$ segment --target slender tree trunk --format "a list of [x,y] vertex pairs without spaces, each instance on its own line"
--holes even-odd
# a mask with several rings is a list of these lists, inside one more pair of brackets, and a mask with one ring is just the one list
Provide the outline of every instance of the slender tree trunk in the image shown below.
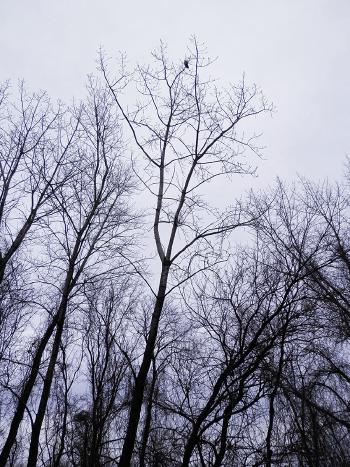
[[270,396],[269,403],[269,422],[267,434],[266,439],[266,467],[272,467],[272,460],[273,452],[271,447],[272,433],[274,421],[275,413],[275,409],[274,405],[278,390],[282,374],[283,367],[284,363],[284,350],[285,340],[287,328],[289,322],[287,321],[283,329],[283,331],[280,348],[280,355],[277,373],[275,376],[275,382],[273,390]]
[[[194,450],[199,440],[199,435],[202,424],[204,421],[212,411],[220,391],[229,374],[234,370],[230,363],[218,378],[214,386],[212,393],[205,406],[197,418],[196,422],[193,424],[191,433],[186,443],[181,467],[188,467]],[[255,365],[248,371],[244,373],[241,377],[238,392],[237,390],[237,395],[233,401],[232,399],[229,406],[231,411],[231,412],[238,402],[242,399],[245,381],[256,368],[257,364],[256,362]]]
[[170,265],[164,259],[163,263],[161,276],[157,296],[151,321],[150,329],[142,362],[137,376],[135,380],[130,409],[126,435],[119,464],[120,467],[126,467],[130,466],[136,438],[144,394],[145,385],[148,372],[153,358],[160,318],[164,303],[166,292],[167,283]]
[[188,467],[192,454],[199,440],[199,432],[201,425],[206,418],[206,417],[210,412],[212,399],[209,404],[209,401],[193,425],[191,433],[186,443],[184,451],[183,459],[181,467]]
[[157,377],[156,372],[154,358],[153,361],[153,371],[152,380],[149,397],[147,405],[146,414],[142,439],[140,457],[140,467],[145,467],[145,459],[147,446],[151,425],[152,416],[153,398],[154,391]]
[[269,423],[266,440],[266,467],[271,467],[272,463],[272,458],[273,452],[271,446],[272,431],[273,427],[274,417],[275,412],[274,408],[275,392],[274,390],[273,393],[270,397],[269,402]]
[[7,251],[4,256],[0,256],[0,284],[4,278],[7,265],[13,256],[20,247],[26,235],[30,229],[33,223],[37,213],[37,208],[33,209],[18,233]]
[[191,433],[186,443],[184,451],[183,459],[181,467],[186,467],[188,466],[193,452],[198,442],[199,438],[199,431],[201,426],[203,422],[210,413],[213,405],[215,402],[223,383],[225,380],[229,372],[229,367],[227,367],[221,374],[218,378],[215,384],[214,388],[210,397],[205,406],[197,418],[196,422],[193,424]]
[[214,464],[214,467],[220,467],[222,464],[222,462],[226,453],[227,445],[227,436],[229,424],[233,409],[233,406],[231,402],[226,408],[224,412],[224,415],[222,427],[220,441],[220,448]]
[[60,443],[59,447],[58,452],[53,461],[53,467],[60,467],[61,463],[61,458],[62,458],[65,446],[66,435],[67,431],[67,417],[68,413],[67,400],[65,400],[65,406],[62,425],[62,432],[60,438]]
[[62,426],[62,430],[60,438],[60,442],[58,452],[56,456],[54,456],[53,463],[53,467],[60,467],[61,463],[61,459],[63,455],[65,445],[67,429],[68,407],[68,394],[67,375],[65,378],[65,383],[64,404],[64,409]]
[[34,357],[30,373],[22,390],[21,394],[18,399],[16,410],[13,417],[8,435],[0,456],[0,467],[5,467],[7,463],[11,450],[16,440],[18,430],[24,414],[27,404],[29,398],[35,384],[36,379],[39,372],[42,356],[50,338],[52,335],[56,326],[58,316],[56,315],[51,322],[40,342]]
[[44,382],[40,401],[38,410],[32,430],[30,446],[27,467],[35,467],[37,463],[37,458],[39,445],[39,441],[41,429],[46,410],[47,404],[49,397],[56,364],[59,351],[64,324],[65,315],[68,302],[67,297],[64,297],[63,303],[61,304],[60,311],[60,316],[51,353],[50,361],[47,370]]

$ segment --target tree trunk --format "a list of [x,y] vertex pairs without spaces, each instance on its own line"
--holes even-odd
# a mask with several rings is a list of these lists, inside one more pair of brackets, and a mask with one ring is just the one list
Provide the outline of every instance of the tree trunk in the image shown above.
[[119,464],[120,467],[129,467],[134,449],[142,405],[147,375],[152,361],[158,330],[159,322],[165,299],[167,283],[170,265],[164,260],[163,263],[161,276],[158,291],[151,322],[150,329],[142,362],[137,377],[136,376],[132,397],[126,434]]
[[51,354],[49,365],[47,369],[38,410],[32,430],[28,461],[27,467],[35,467],[37,463],[37,459],[39,444],[39,439],[43,420],[45,415],[48,399],[50,394],[53,377],[59,351],[64,324],[65,315],[68,302],[67,297],[64,297],[63,302],[60,307],[60,316],[54,341]]
[[275,380],[274,387],[269,399],[269,421],[267,434],[266,441],[266,467],[272,467],[272,459],[273,453],[271,445],[272,437],[273,423],[274,425],[275,409],[274,404],[278,391],[283,369],[284,361],[284,348],[287,329],[290,320],[287,320],[284,326],[282,336],[280,347],[280,355],[277,373],[275,376]]
[[214,467],[220,467],[222,464],[222,462],[226,453],[227,445],[227,437],[229,424],[233,409],[233,405],[229,404],[226,408],[224,412],[224,416],[222,426],[220,441],[220,448],[215,460]]
[[151,426],[152,414],[153,401],[153,397],[157,376],[155,366],[155,362],[153,358],[153,370],[152,379],[149,397],[147,405],[146,414],[142,439],[140,457],[140,467],[145,467],[145,459],[148,440]]
[[[67,431],[68,406],[68,393],[67,374],[65,377],[65,383],[64,404],[64,408],[62,426],[62,430],[60,438],[59,446],[57,455],[54,455],[53,462],[53,466],[51,467],[60,467],[61,463],[61,459],[64,451]],[[64,358],[65,368],[67,368],[66,365],[65,356]]]
[[26,408],[29,397],[35,384],[36,379],[39,372],[42,356],[49,340],[57,324],[57,314],[50,324],[41,340],[36,352],[29,375],[20,395],[18,401],[17,407],[13,417],[7,439],[0,455],[0,467],[5,467],[7,463],[11,450],[16,440],[18,430]]

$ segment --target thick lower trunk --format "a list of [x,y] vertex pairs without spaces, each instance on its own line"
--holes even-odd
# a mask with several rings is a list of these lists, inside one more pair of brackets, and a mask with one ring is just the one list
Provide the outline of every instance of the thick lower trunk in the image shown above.
[[41,429],[46,410],[47,404],[49,397],[53,378],[61,341],[64,323],[65,313],[67,304],[66,301],[61,308],[61,314],[52,348],[50,360],[45,377],[40,401],[38,410],[32,429],[31,439],[27,467],[35,467],[37,463],[37,459],[39,446],[39,441]]
[[182,467],[188,467],[193,452],[198,442],[198,436],[199,426],[197,430],[197,428],[193,430],[186,444],[185,450],[184,451],[183,460],[181,466]]
[[320,427],[318,423],[317,422],[317,415],[312,407],[311,409],[310,407],[311,424],[312,428],[312,443],[313,447],[312,452],[313,452],[312,456],[313,464],[315,467],[319,467],[320,465],[320,459],[319,454],[320,450],[319,435]]
[[28,376],[18,400],[17,406],[13,417],[8,435],[0,456],[0,467],[5,467],[7,464],[8,458],[16,440],[18,430],[23,418],[24,412],[26,409],[27,403],[36,381],[37,376],[39,372],[42,356],[50,338],[51,337],[57,323],[57,314],[48,327],[44,335],[40,341],[39,345],[35,354],[29,376]]
[[144,395],[146,380],[153,356],[158,330],[159,322],[164,303],[169,271],[169,265],[163,265],[156,302],[154,308],[149,333],[143,358],[138,374],[135,380],[130,409],[128,422],[125,439],[119,464],[120,467],[129,467],[134,449],[137,432]]
[[101,465],[102,436],[103,430],[103,423],[100,417],[95,415],[94,417],[93,415],[92,428],[90,454],[88,463],[88,467],[96,467]]

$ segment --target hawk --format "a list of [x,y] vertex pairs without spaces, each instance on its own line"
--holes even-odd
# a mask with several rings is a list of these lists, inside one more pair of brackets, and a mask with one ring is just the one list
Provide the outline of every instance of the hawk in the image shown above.
[[184,61],[184,67],[188,69],[189,67],[189,62],[186,58]]

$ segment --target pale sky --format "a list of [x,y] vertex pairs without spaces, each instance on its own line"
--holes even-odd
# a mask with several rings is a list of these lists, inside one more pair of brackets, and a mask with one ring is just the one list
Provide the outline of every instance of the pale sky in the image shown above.
[[119,50],[126,51],[130,64],[148,61],[149,52],[158,45],[160,39],[167,41],[173,60],[181,59],[185,55],[189,37],[195,33],[199,41],[206,43],[209,54],[219,59],[211,69],[212,75],[222,79],[223,83],[238,81],[244,71],[248,82],[255,82],[276,107],[276,114],[256,122],[256,132],[264,132],[260,141],[266,148],[264,152],[266,160],[258,162],[260,178],[257,183],[265,185],[272,182],[277,175],[291,179],[297,172],[312,178],[339,177],[343,171],[343,165],[346,155],[350,154],[350,2],[346,0],[182,0],[175,1],[155,0],[122,2],[115,0],[0,0],[0,81],[11,79],[14,84],[23,77],[31,90],[46,89],[51,96],[70,102],[73,97],[82,95],[87,74],[95,71],[96,52],[101,44],[109,55],[116,55]]

